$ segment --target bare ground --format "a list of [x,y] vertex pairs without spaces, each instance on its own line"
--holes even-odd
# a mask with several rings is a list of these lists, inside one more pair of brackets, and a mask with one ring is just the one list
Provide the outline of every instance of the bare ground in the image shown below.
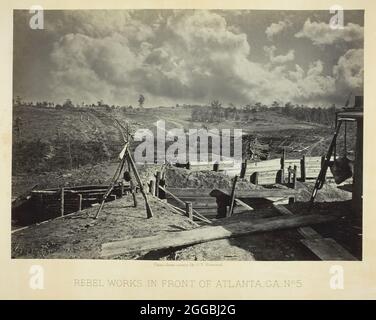
[[[129,238],[149,236],[159,232],[173,232],[190,229],[194,226],[188,218],[174,213],[164,204],[154,199],[150,199],[154,215],[152,219],[147,219],[143,199],[138,194],[138,207],[134,209],[132,198],[128,196],[106,204],[97,220],[92,219],[96,212],[97,207],[84,210],[79,213],[38,224],[12,234],[12,258],[33,258],[96,259],[100,257],[100,248],[102,243]],[[128,259],[137,259],[137,256],[122,257]]]
[[[90,217],[95,214],[97,207],[84,210],[79,213],[32,226],[12,234],[12,258],[65,258],[74,259],[83,258],[96,259],[100,258],[100,248],[103,243],[130,238],[149,236],[158,233],[186,230],[196,227],[186,216],[174,214],[168,206],[155,199],[150,199],[155,217],[147,219],[142,196],[138,194],[139,208],[134,208],[130,195],[106,204],[99,218],[95,221]],[[257,234],[250,236],[213,241],[177,249],[117,257],[119,259],[190,260],[222,261],[229,260],[241,261],[264,260],[279,261],[298,260],[318,260],[313,254],[299,242],[300,236],[294,229]],[[343,218],[333,223],[315,227],[323,236],[333,238],[360,259],[362,254],[361,235],[361,221],[356,221],[349,216],[351,194],[346,186],[339,187],[328,182],[318,194],[314,212],[329,213],[336,211],[343,214]],[[173,187],[219,187],[226,188],[232,185],[231,178],[221,173],[213,172],[194,172],[179,168],[168,168],[166,174],[166,185]],[[244,217],[249,220],[279,215],[268,200],[254,205],[257,210],[228,218],[234,220]],[[305,213],[314,183],[298,183],[298,202],[288,208],[295,213]],[[92,171],[97,179],[107,180],[111,171],[109,167],[96,166]],[[158,166],[141,166],[139,171],[144,181],[149,181],[153,176]],[[79,175],[75,174],[60,177],[54,182],[67,183],[73,176],[76,183],[82,181],[78,178],[86,176],[88,168],[79,171]],[[255,186],[247,181],[240,181],[239,188],[254,190]],[[222,220],[213,220],[213,224],[220,224]]]

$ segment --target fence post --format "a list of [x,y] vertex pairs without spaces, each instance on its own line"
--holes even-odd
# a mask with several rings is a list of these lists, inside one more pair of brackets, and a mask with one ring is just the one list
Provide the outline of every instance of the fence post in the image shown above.
[[243,178],[245,177],[247,166],[247,160],[246,158],[244,162],[243,161],[241,165],[240,178],[244,179]]
[[234,178],[234,180],[231,193],[230,206],[229,213],[228,211],[226,217],[231,217],[233,212],[234,205],[235,199],[235,191],[236,185],[238,178],[237,174]]
[[124,194],[124,184],[122,180],[120,183],[120,196],[121,198]]
[[150,194],[155,195],[155,182],[154,180],[150,180],[149,189]]
[[281,160],[281,184],[285,182],[285,174],[284,176],[285,172],[285,148],[283,148],[283,150]]
[[82,194],[78,194],[78,211],[81,211],[82,209]]
[[61,216],[64,216],[64,188],[61,188]]
[[303,155],[301,161],[301,167],[300,165],[301,173],[301,181],[304,182],[306,181],[306,162],[305,155]]
[[158,197],[159,197],[159,188],[161,177],[161,172],[159,171],[158,170],[156,174],[155,189],[155,196]]
[[193,215],[192,202],[186,202],[186,215],[190,218],[188,219],[193,220]]
[[130,186],[133,200],[134,206],[135,207],[137,207],[138,203],[137,202],[136,191],[135,193],[136,189],[132,180],[130,182]]
[[297,167],[295,164],[293,170],[294,170],[293,177],[293,189],[297,188],[296,187],[297,177]]
[[217,162],[216,161],[213,165],[213,171],[218,172],[219,168],[219,163]]

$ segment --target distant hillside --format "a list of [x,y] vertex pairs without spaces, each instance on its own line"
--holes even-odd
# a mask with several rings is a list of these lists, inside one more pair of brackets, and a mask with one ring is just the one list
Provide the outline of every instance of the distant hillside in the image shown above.
[[73,169],[89,163],[97,163],[111,158],[122,148],[122,138],[113,121],[104,114],[92,110],[82,111],[49,109],[45,108],[16,107],[13,111],[13,173],[52,171],[61,168]]
[[155,130],[155,123],[159,120],[165,120],[165,129],[180,128],[187,130],[197,128],[214,129],[242,129],[244,133],[259,134],[269,137],[268,131],[273,137],[282,130],[305,130],[320,129],[321,125],[305,122],[272,110],[254,113],[246,119],[239,117],[210,122],[199,118],[192,119],[193,107],[147,108],[130,109],[80,108],[50,108],[23,106],[13,108],[13,174],[49,172],[59,169],[76,169],[88,164],[94,164],[116,158],[123,145],[123,138],[113,119],[118,119],[123,126],[128,125],[130,133],[134,133],[138,128]]

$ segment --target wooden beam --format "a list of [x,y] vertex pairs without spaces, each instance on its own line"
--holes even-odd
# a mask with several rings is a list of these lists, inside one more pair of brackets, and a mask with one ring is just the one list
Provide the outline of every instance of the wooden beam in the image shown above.
[[193,214],[192,203],[190,202],[186,202],[186,213],[187,217],[191,220],[193,220]]
[[[333,239],[329,238],[324,238],[316,231],[310,227],[301,227],[297,229],[298,233],[306,239],[302,239],[299,241],[303,244],[322,260],[350,260],[352,261],[357,259],[341,246]],[[274,207],[281,213],[287,216],[295,216],[292,212],[285,207],[281,205],[275,205]]]
[[[292,189],[261,189],[257,190],[248,190],[250,191],[238,190],[236,192],[236,197],[239,198],[258,198],[279,197],[291,197],[295,196],[296,192],[296,190]],[[226,195],[230,197],[232,195],[231,194],[228,190],[224,189],[219,189],[219,191]]]
[[239,199],[235,199],[235,202],[240,205],[247,209],[248,210],[253,211],[254,209],[250,206],[244,202]]
[[296,188],[297,176],[297,167],[298,166],[294,165],[293,170],[293,179],[292,183],[293,184],[292,186],[294,190]]
[[[184,215],[185,214],[185,210],[183,210],[167,202],[166,202],[162,199],[158,198],[154,196],[152,196],[153,198],[154,199],[166,206],[173,212],[176,214],[180,214]],[[195,226],[197,227],[201,226],[192,220],[190,220],[190,223]],[[200,220],[200,218],[199,218],[194,215],[192,216],[198,220]],[[204,220],[203,222],[205,222]]]
[[150,180],[149,189],[149,193],[153,195],[155,195],[155,180]]
[[[307,239],[310,239],[321,238],[321,235],[313,229],[310,227],[303,227],[297,229],[298,233]],[[292,212],[282,205],[274,205],[275,209],[282,214],[288,216],[294,216],[294,214]]]
[[235,195],[235,191],[238,178],[237,174],[234,178],[233,184],[231,192],[230,201],[230,207],[229,212],[226,213],[227,218],[228,217],[231,217],[233,212],[234,207]]
[[316,239],[301,239],[300,241],[322,260],[331,261],[335,260],[348,261],[355,261],[359,259],[357,259],[345,249],[337,243],[334,239],[328,238],[320,238]]
[[129,164],[133,171],[134,175],[135,176],[142,195],[144,199],[145,205],[146,206],[147,218],[152,218],[153,216],[153,212],[151,207],[148,201],[148,199],[143,187],[142,181],[138,173],[136,165],[128,149],[126,150],[127,154],[127,159]]
[[306,181],[306,158],[304,154],[301,160],[300,168],[301,172],[301,181],[304,182]]
[[281,179],[280,183],[284,183],[285,179],[284,177],[285,163],[286,151],[284,147],[283,149],[281,159],[281,167],[280,165],[281,172],[281,176],[280,180]]
[[289,166],[287,172],[288,170],[288,176],[287,181],[289,185],[291,182],[292,169],[291,165]]
[[[185,201],[182,200],[177,197],[169,191],[161,186],[159,186],[160,189],[164,191],[167,195],[169,195],[176,201],[181,204],[185,207]],[[211,224],[212,222],[206,218],[196,211],[197,210],[192,209],[195,217],[196,215],[198,219],[208,223]]]
[[61,205],[60,209],[61,213],[61,216],[64,216],[64,188],[61,188],[61,193],[60,197]]
[[158,171],[156,173],[156,179],[155,186],[156,184],[155,191],[155,196],[159,198],[159,189],[161,177],[161,173],[162,172]]
[[241,223],[237,222],[228,223],[220,226],[214,226],[202,227],[191,230],[171,233],[163,233],[156,235],[140,238],[136,238],[106,243],[102,244],[101,257],[110,257],[134,253],[148,252],[156,250],[186,246],[215,240],[248,235],[259,232],[263,232],[291,228],[295,228],[306,225],[327,222],[337,218],[331,215],[325,215],[311,214],[296,216],[276,217],[254,220],[245,219]]
[[32,190],[31,193],[34,194],[43,194],[41,195],[45,194],[52,195],[61,193],[61,190],[51,191],[53,190]]
[[135,207],[135,209],[138,205],[138,203],[136,193],[136,189],[132,180],[130,181],[131,189],[131,193],[133,201],[133,207]]
[[[168,193],[172,196],[185,199],[190,198],[200,198],[215,197],[214,193],[227,195],[229,198],[231,195],[231,189],[208,189],[186,188],[169,188],[166,194]],[[266,189],[242,190],[236,190],[236,198],[254,198],[277,197],[291,197],[296,195],[297,190],[291,189]],[[162,187],[159,188],[166,191],[166,189]]]
[[81,211],[82,209],[82,195],[80,194],[78,194],[78,211]]
[[248,160],[246,158],[244,162],[242,162],[241,166],[240,177],[242,180],[245,176],[247,168],[247,164]]

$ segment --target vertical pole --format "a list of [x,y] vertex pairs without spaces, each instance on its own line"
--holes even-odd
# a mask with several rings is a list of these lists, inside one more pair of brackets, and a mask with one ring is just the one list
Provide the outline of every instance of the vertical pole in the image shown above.
[[150,194],[155,195],[155,180],[150,180],[149,189]]
[[78,211],[81,211],[82,209],[82,194],[78,194]]
[[232,187],[230,203],[230,208],[226,215],[227,217],[231,217],[233,212],[235,199],[235,191],[236,185],[238,178],[237,174],[234,178],[233,186]]
[[247,159],[244,159],[246,160],[242,163],[241,167],[240,178],[244,178],[245,176],[246,171],[247,167]]
[[353,186],[352,207],[355,215],[361,218],[363,209],[363,203],[362,198],[363,200],[363,119],[358,119],[357,122],[356,136],[355,157],[354,169],[353,180]]
[[285,148],[283,148],[283,150],[281,160],[281,184],[285,182],[285,175],[284,177],[285,169]]
[[147,218],[149,218],[153,217],[153,214],[152,209],[148,201],[148,199],[143,187],[141,179],[138,173],[136,165],[133,160],[131,155],[128,149],[127,148],[126,153],[127,159],[133,171],[134,175],[135,176],[140,189],[140,191],[144,199],[147,213]]
[[291,172],[292,170],[290,165],[288,168],[288,183],[291,183]]
[[128,144],[129,142],[129,125],[127,121],[126,126],[126,137]]
[[301,160],[301,181],[304,182],[306,181],[306,161],[305,156],[304,154]]
[[158,197],[159,197],[159,189],[161,177],[161,172],[159,171],[157,171],[156,175],[155,190],[155,196]]
[[190,218],[188,219],[193,220],[193,213],[192,202],[186,202],[186,215]]
[[295,164],[293,170],[294,170],[293,175],[293,189],[297,188],[296,187],[297,175],[297,167]]
[[124,184],[122,180],[120,183],[120,196],[121,198],[124,194]]
[[323,156],[325,155],[321,156],[321,168],[324,166],[325,162],[325,156]]
[[132,180],[130,180],[130,186],[133,200],[134,204],[134,207],[137,207],[138,203],[137,202],[136,192],[135,188],[136,189]]
[[61,216],[64,216],[64,188],[61,188]]

